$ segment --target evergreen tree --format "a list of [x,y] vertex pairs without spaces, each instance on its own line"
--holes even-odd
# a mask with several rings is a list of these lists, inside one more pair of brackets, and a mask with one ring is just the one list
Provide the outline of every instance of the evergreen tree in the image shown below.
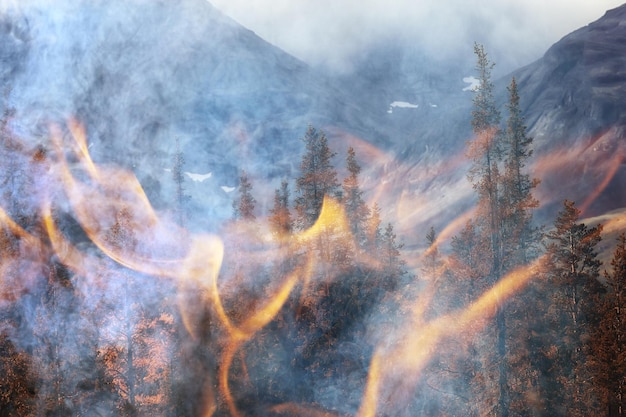
[[309,126],[303,139],[306,149],[300,165],[301,174],[296,181],[296,191],[298,195],[295,200],[296,222],[299,229],[303,230],[312,226],[319,217],[325,197],[336,197],[339,190],[339,184],[337,180],[337,174],[331,163],[331,159],[336,155],[330,150],[325,133]]
[[[479,255],[484,265],[481,269],[487,273],[481,280],[481,292],[495,284],[506,272],[507,252],[510,252],[511,242],[507,241],[506,213],[510,211],[506,188],[507,166],[504,174],[501,173],[504,147],[502,132],[499,127],[500,115],[495,103],[491,73],[494,65],[489,59],[482,45],[474,44],[474,51],[477,58],[476,68],[478,72],[479,84],[475,91],[471,123],[475,139],[470,143],[469,156],[472,162],[468,177],[478,197],[476,218],[473,222],[477,232],[480,252],[470,255],[475,260]],[[504,417],[508,416],[510,408],[507,358],[507,326],[504,305],[499,304],[495,317],[495,356],[488,352],[482,352],[483,377],[476,380],[483,387],[482,392],[486,397],[497,396],[496,414]],[[521,168],[522,157],[519,151],[515,156]],[[497,392],[487,393],[495,388]]]
[[233,201],[234,218],[238,220],[252,221],[256,219],[254,212],[256,201],[251,192],[252,190],[252,186],[247,173],[244,169],[239,178],[238,198]]
[[381,225],[382,223],[380,206],[375,202],[370,212],[366,225],[366,249],[368,254],[375,259],[379,258],[378,254],[379,254],[382,243],[382,234]]
[[428,279],[436,280],[439,276],[440,262],[441,262],[440,258],[439,249],[437,243],[437,236],[434,227],[431,226],[426,236],[427,249],[424,255],[423,269]]
[[102,370],[97,359],[96,340],[94,326],[84,314],[84,298],[74,289],[72,275],[63,264],[51,263],[48,280],[35,311],[35,322],[32,329],[32,335],[34,343],[33,354],[33,361],[38,377],[36,406],[38,411],[37,415],[91,415],[104,404],[108,404],[108,388],[102,384]]
[[494,65],[489,59],[482,45],[474,44],[474,51],[477,57],[477,70],[479,74],[479,85],[476,89],[473,102],[474,106],[471,123],[475,137],[470,146],[469,154],[472,164],[468,176],[478,197],[478,222],[479,231],[489,238],[490,250],[483,254],[485,261],[490,262],[490,273],[492,284],[501,276],[502,248],[502,236],[500,204],[501,181],[499,163],[502,158],[502,136],[499,128],[500,114],[496,107],[493,95],[493,85],[491,79],[491,71]]
[[[120,398],[124,398],[124,402],[119,405],[122,415],[134,415],[138,407],[137,401],[138,369],[136,361],[137,349],[136,325],[139,320],[140,313],[138,304],[134,300],[132,289],[135,283],[130,271],[121,270],[115,277],[122,284],[120,305],[113,314],[120,323],[121,334],[116,336],[122,342],[114,341],[105,353],[105,360],[120,395]],[[130,251],[136,243],[134,235],[130,225],[130,214],[127,208],[122,208],[116,216],[116,221],[109,230],[105,238],[117,251]]]
[[599,325],[593,328],[591,337],[592,355],[590,362],[592,366],[594,380],[600,390],[607,417],[626,417],[626,234],[622,232],[618,238],[618,242],[611,261],[612,271],[604,273],[606,285],[606,296],[598,297]]
[[[520,100],[515,77],[508,88],[509,95],[507,128],[504,138],[504,172],[502,176],[499,210],[501,220],[502,252],[502,274],[522,265],[526,265],[537,255],[538,229],[532,225],[532,210],[538,206],[538,202],[533,196],[532,192],[539,182],[526,172],[527,161],[532,155],[531,147],[533,139],[527,136],[520,108]],[[507,398],[510,402],[508,406],[513,413],[530,409],[535,404],[529,404],[527,392],[536,384],[536,377],[532,370],[529,341],[534,336],[527,326],[535,312],[531,310],[529,301],[537,298],[531,296],[535,288],[528,288],[507,302],[507,311],[501,313],[501,326],[499,338],[501,357],[506,356],[506,364],[501,363],[501,368],[507,367],[501,374],[501,384],[506,382],[510,393]]]
[[289,203],[290,193],[288,183],[286,180],[282,180],[280,189],[275,190],[274,202],[273,206],[270,210],[269,222],[272,233],[279,238],[287,236],[291,233],[293,225],[291,215],[289,208]]
[[557,354],[553,359],[560,371],[560,376],[551,387],[556,391],[543,393],[548,399],[560,398],[564,410],[553,410],[554,414],[564,412],[569,416],[586,416],[594,414],[598,394],[592,382],[587,360],[589,349],[589,338],[591,329],[597,325],[592,300],[603,290],[599,281],[601,263],[597,256],[597,246],[601,239],[602,224],[591,228],[578,221],[580,212],[572,201],[565,200],[563,209],[555,220],[554,229],[547,234],[548,241],[546,251],[547,259],[545,267],[545,275],[553,289],[552,297],[555,308],[550,317],[550,328],[560,332],[552,336]]
[[[113,291],[109,296],[115,307],[106,306],[98,311],[101,322],[114,323],[115,330],[102,335],[102,361],[106,367],[106,376],[110,378],[118,394],[118,409],[121,415],[163,415],[167,407],[166,398],[171,392],[172,384],[171,367],[166,366],[172,361],[169,357],[163,358],[164,350],[173,346],[171,327],[174,321],[173,315],[168,312],[163,304],[155,303],[147,304],[142,296],[143,292],[151,290],[149,278],[142,276],[115,264],[109,264],[107,270]],[[124,207],[116,214],[116,221],[106,233],[105,240],[118,252],[128,252],[133,253],[137,240],[131,224],[129,210]]]
[[404,244],[397,242],[397,238],[392,224],[388,223],[381,237],[381,250],[382,270],[383,288],[386,290],[393,290],[399,285],[402,278],[407,274],[406,263],[407,262],[402,259],[400,250],[404,247]]
[[369,209],[363,199],[363,193],[360,188],[358,175],[361,171],[361,167],[356,160],[356,155],[354,149],[350,146],[346,160],[347,168],[349,175],[343,182],[343,200],[350,225],[350,231],[354,240],[362,247],[366,241],[366,223],[369,216]]
[[184,171],[185,159],[180,146],[179,138],[177,136],[176,141],[176,150],[173,159],[172,175],[175,185],[175,200],[176,220],[180,226],[184,226],[187,214],[186,211],[187,203],[190,198],[185,192],[184,177]]
[[503,223],[504,268],[509,269],[526,264],[531,256],[530,249],[537,240],[537,229],[532,226],[532,210],[538,206],[538,202],[531,193],[540,181],[533,179],[524,171],[528,160],[532,155],[532,138],[527,136],[523,118],[521,114],[520,99],[515,78],[513,78],[509,87],[509,102],[508,106],[509,114],[506,133],[506,154],[504,162],[503,191],[502,211]]

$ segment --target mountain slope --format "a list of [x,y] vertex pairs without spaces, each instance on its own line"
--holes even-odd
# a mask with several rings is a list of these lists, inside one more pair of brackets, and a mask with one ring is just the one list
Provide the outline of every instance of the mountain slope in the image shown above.
[[369,104],[355,102],[347,89],[310,69],[307,65],[271,45],[219,12],[204,0],[162,1],[135,0],[127,2],[61,0],[52,4],[46,1],[32,0],[20,4],[8,14],[10,21],[28,22],[22,56],[14,52],[10,60],[17,69],[6,84],[12,87],[11,103],[17,110],[16,124],[25,137],[35,137],[44,142],[48,124],[75,117],[86,124],[92,154],[96,160],[121,164],[133,168],[156,204],[166,206],[171,199],[172,182],[164,171],[171,167],[175,138],[179,137],[189,173],[212,172],[212,177],[206,181],[189,185],[194,210],[212,212],[219,221],[230,215],[230,197],[221,187],[234,187],[240,169],[245,169],[261,184],[276,185],[281,177],[293,178],[302,145],[300,139],[309,123],[327,129],[338,137],[348,133],[380,146],[390,143],[394,130],[380,128]]
[[[565,198],[576,200],[592,215],[626,206],[626,170],[624,166],[626,159],[626,106],[623,99],[626,95],[626,5],[609,11],[600,19],[568,35],[551,47],[541,59],[514,72],[521,93],[523,110],[531,133],[535,138],[538,171],[544,183],[541,189],[544,199],[560,201]],[[511,77],[507,78],[499,83],[501,91]]]
[[[230,216],[232,191],[240,169],[246,169],[254,180],[260,208],[266,211],[273,189],[282,178],[294,179],[303,145],[299,140],[309,123],[328,130],[333,148],[339,152],[336,164],[340,167],[347,144],[363,144],[364,185],[383,207],[401,207],[393,214],[403,233],[420,236],[419,227],[443,226],[467,204],[472,193],[464,179],[463,148],[470,135],[471,92],[463,78],[472,74],[464,56],[459,63],[437,62],[417,50],[400,50],[392,37],[373,50],[354,75],[337,79],[319,73],[226,17],[204,0],[60,1],[28,0],[4,12],[1,29],[2,84],[11,88],[10,103],[17,111],[13,124],[20,135],[47,144],[49,122],[63,123],[72,116],[86,124],[91,153],[97,161],[114,162],[134,169],[156,207],[168,207],[173,200],[172,159],[178,137],[185,159],[192,212],[202,213],[200,222],[215,225]],[[524,114],[536,145],[535,175],[542,179],[540,193],[550,212],[563,198],[575,199],[593,214],[626,206],[623,139],[626,121],[626,108],[621,101],[626,88],[625,6],[608,12],[603,18],[563,38],[536,62],[513,73],[518,81]],[[510,76],[496,83],[503,106]],[[366,151],[372,143],[377,153]]]

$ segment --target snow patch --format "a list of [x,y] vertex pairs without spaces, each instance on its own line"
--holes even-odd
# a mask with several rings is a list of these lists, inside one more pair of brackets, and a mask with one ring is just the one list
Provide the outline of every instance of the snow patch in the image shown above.
[[233,192],[236,188],[237,187],[221,186],[221,188],[224,192],[229,193]]
[[211,172],[204,174],[193,173],[189,172],[185,172],[185,173],[192,181],[197,182],[202,182],[212,177],[212,172]]
[[420,105],[409,103],[410,102],[398,101],[393,101],[389,106],[389,110],[388,108],[387,113],[393,113],[393,108],[397,107],[398,108],[418,108],[419,106]]
[[461,90],[463,91],[475,91],[479,88],[480,84],[480,80],[473,76],[463,77],[463,82],[470,84]]

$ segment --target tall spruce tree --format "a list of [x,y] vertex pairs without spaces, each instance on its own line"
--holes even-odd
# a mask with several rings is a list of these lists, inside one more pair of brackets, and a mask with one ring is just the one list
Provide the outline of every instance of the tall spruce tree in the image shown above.
[[524,120],[521,114],[520,101],[516,80],[512,78],[508,91],[509,95],[508,111],[509,115],[505,137],[505,153],[503,183],[503,193],[500,212],[502,216],[503,240],[503,269],[507,270],[527,263],[532,256],[530,252],[533,245],[538,239],[537,230],[532,224],[532,210],[538,206],[538,202],[532,194],[533,189],[538,185],[539,181],[533,178],[525,171],[527,163],[533,152],[531,146],[534,140],[527,135]]
[[175,144],[175,153],[173,157],[173,166],[171,171],[175,186],[175,220],[180,226],[184,226],[185,224],[187,213],[187,202],[189,201],[190,197],[186,194],[185,187],[184,169],[185,161],[184,155],[180,147],[180,142],[177,136]]
[[423,270],[426,275],[428,279],[437,280],[439,275],[440,263],[441,262],[440,257],[439,249],[437,243],[437,236],[435,230],[433,226],[431,226],[426,236],[427,249],[424,255]]
[[400,280],[407,274],[406,261],[402,259],[400,250],[404,247],[404,244],[399,243],[392,224],[388,223],[386,226],[381,238],[382,282],[384,290],[394,290],[400,284]]
[[271,230],[274,235],[279,238],[287,236],[291,233],[293,228],[291,214],[289,208],[289,200],[290,196],[289,185],[287,181],[283,179],[280,189],[276,189],[275,192],[273,206],[270,210],[270,214],[269,221]]
[[349,147],[346,162],[347,170],[350,175],[343,180],[343,200],[350,225],[350,231],[354,239],[360,247],[364,246],[366,242],[366,223],[369,216],[369,209],[363,199],[363,193],[360,187],[358,175],[361,171],[361,167],[356,159],[356,154],[353,148]]
[[[527,171],[527,163],[532,154],[532,138],[527,135],[524,120],[521,114],[520,101],[516,80],[513,78],[508,88],[509,96],[507,126],[503,141],[504,157],[499,209],[502,241],[502,256],[501,275],[517,267],[527,265],[532,258],[537,257],[539,236],[538,230],[533,224],[533,209],[539,205],[532,192],[540,181],[531,178]],[[501,407],[507,407],[514,413],[537,406],[529,403],[527,392],[537,385],[535,374],[532,369],[530,354],[529,341],[533,337],[528,325],[530,319],[535,313],[529,309],[532,304],[528,302],[533,289],[528,288],[507,302],[508,309],[502,312],[500,325],[499,332],[506,332],[499,335],[500,358],[506,357],[506,362],[500,362],[500,368],[506,368],[501,374],[501,384],[506,383],[509,394],[506,398],[509,404],[501,403]]]
[[[491,286],[503,276],[504,248],[504,236],[502,194],[503,190],[501,168],[503,153],[503,136],[499,127],[500,115],[495,103],[491,78],[491,72],[495,64],[490,61],[482,45],[474,44],[474,51],[477,58],[476,69],[478,73],[479,84],[475,91],[471,123],[475,139],[470,144],[469,155],[472,165],[468,176],[478,197],[477,207],[478,213],[475,222],[478,233],[484,237],[489,244],[488,250],[482,253],[482,257],[488,266],[487,285]],[[483,360],[483,371],[489,374],[482,377],[483,393],[486,397],[492,396],[485,391],[497,386],[497,393],[492,394],[497,396],[496,415],[508,417],[510,407],[508,394],[506,352],[506,327],[505,314],[502,303],[497,308],[495,320],[495,336],[496,352],[493,358],[486,351]],[[493,368],[491,360],[497,364],[495,374],[489,370]],[[498,382],[484,382],[485,380]]]
[[305,145],[305,153],[300,164],[301,174],[296,181],[296,191],[298,195],[295,200],[296,222],[299,229],[303,230],[313,225],[319,216],[323,205],[324,197],[336,197],[339,190],[339,185],[336,171],[332,165],[331,159],[336,155],[328,147],[328,140],[324,132],[309,126],[303,138]]
[[499,127],[500,115],[495,103],[491,78],[491,70],[495,64],[490,61],[482,45],[474,44],[474,51],[477,58],[476,68],[479,75],[479,84],[475,91],[471,123],[474,136],[469,148],[469,154],[472,164],[468,176],[478,197],[478,207],[479,213],[476,219],[481,221],[477,225],[489,239],[490,245],[490,252],[486,254],[491,265],[491,280],[495,281],[501,274],[502,252],[502,235],[500,205],[501,180],[499,164],[502,159],[502,135]]
[[251,221],[256,219],[254,212],[256,201],[252,194],[252,185],[247,173],[244,169],[239,177],[238,198],[233,201],[233,214],[235,219],[241,220]]
[[553,414],[565,413],[569,416],[583,416],[594,415],[598,394],[592,381],[590,367],[587,361],[590,346],[589,339],[592,329],[597,326],[597,315],[594,311],[593,299],[603,290],[599,281],[601,261],[598,259],[597,246],[601,239],[602,225],[591,227],[579,222],[580,210],[576,208],[574,202],[566,200],[554,224],[554,229],[547,233],[547,239],[545,275],[551,284],[554,309],[548,318],[550,326],[557,333],[552,335],[554,354],[553,363],[560,371],[556,381],[548,386],[551,391],[543,393],[545,397],[551,399],[551,404],[560,408],[552,410]]
[[381,225],[382,223],[380,206],[375,202],[370,212],[366,225],[366,249],[369,255],[377,259],[382,242],[382,234]]
[[602,395],[605,415],[609,417],[626,417],[626,235],[623,231],[618,238],[611,262],[612,271],[603,273],[606,284],[606,294],[602,297],[598,297],[599,323],[597,327],[592,328],[591,344],[592,348],[592,356],[589,361],[592,365],[594,379],[599,388]]

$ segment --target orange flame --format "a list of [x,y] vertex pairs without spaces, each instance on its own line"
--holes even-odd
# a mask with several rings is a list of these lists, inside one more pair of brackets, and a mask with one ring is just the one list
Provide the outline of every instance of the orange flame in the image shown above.
[[[67,156],[60,128],[51,127],[52,137],[58,159],[57,169],[77,220],[91,241],[107,257],[129,269],[153,276],[168,279],[177,284],[179,309],[184,328],[193,339],[199,340],[203,331],[201,316],[209,309],[215,314],[224,338],[221,342],[220,365],[216,376],[219,393],[233,416],[241,416],[230,386],[231,371],[237,354],[244,355],[244,345],[276,318],[289,299],[299,288],[301,306],[311,296],[310,286],[314,275],[315,259],[310,255],[274,281],[261,305],[245,312],[246,318],[238,321],[227,313],[228,296],[220,292],[219,279],[222,272],[225,248],[222,238],[212,235],[191,236],[156,213],[135,176],[119,168],[98,166],[89,154],[85,129],[79,122],[69,121],[68,126],[71,137],[70,148],[72,154]],[[368,377],[357,414],[361,417],[372,417],[381,411],[388,400],[381,391],[390,383],[396,382],[400,389],[407,389],[414,384],[444,340],[473,331],[494,315],[500,305],[520,291],[534,276],[539,261],[511,272],[463,310],[426,320],[426,311],[435,296],[435,282],[429,282],[418,298],[410,303],[411,320],[398,331],[395,344],[391,346],[381,344],[376,347],[369,366]],[[349,245],[355,244],[343,206],[332,198],[325,198],[319,218],[309,229],[281,239],[281,248],[262,250],[257,263],[269,258],[281,258],[297,250],[300,244],[317,240],[331,230],[346,236]],[[86,274],[104,261],[96,256],[85,253],[71,243],[55,223],[50,201],[44,201],[42,208],[43,225],[53,251],[63,263],[80,274]],[[0,224],[38,253],[45,250],[42,242],[15,223],[4,210],[0,209]],[[121,212],[125,213],[128,228],[136,235],[136,243],[122,247],[110,238],[111,229]],[[273,406],[271,411],[278,414],[297,414],[307,416],[332,416],[330,412],[298,404],[287,403]],[[458,231],[474,213],[471,209],[448,224],[438,236],[435,246],[439,245]],[[625,158],[616,153],[602,182],[585,203],[590,204],[612,179]],[[217,409],[216,394],[210,384],[206,387],[205,414],[210,417]],[[404,197],[400,213],[415,216],[422,211],[412,197]],[[555,160],[540,160],[537,166],[552,170]],[[615,217],[611,225],[623,222],[624,215]],[[370,259],[358,259],[364,264],[376,266]],[[479,146],[487,146],[488,138]],[[2,269],[8,265],[3,259]]]
[[[417,303],[413,311],[413,319],[401,331],[401,336],[395,346],[391,348],[380,346],[372,359],[370,366],[370,374],[361,407],[357,416],[362,417],[374,417],[377,412],[382,382],[388,382],[395,375],[400,380],[398,390],[402,387],[406,389],[413,385],[434,354],[436,348],[445,338],[454,337],[475,329],[495,314],[498,307],[504,302],[518,292],[535,276],[537,267],[541,264],[541,259],[528,266],[521,267],[511,272],[499,281],[490,289],[465,309],[453,314],[449,314],[435,319],[429,322],[423,322],[424,307],[422,303]],[[381,362],[385,363],[385,367],[381,370]]]

